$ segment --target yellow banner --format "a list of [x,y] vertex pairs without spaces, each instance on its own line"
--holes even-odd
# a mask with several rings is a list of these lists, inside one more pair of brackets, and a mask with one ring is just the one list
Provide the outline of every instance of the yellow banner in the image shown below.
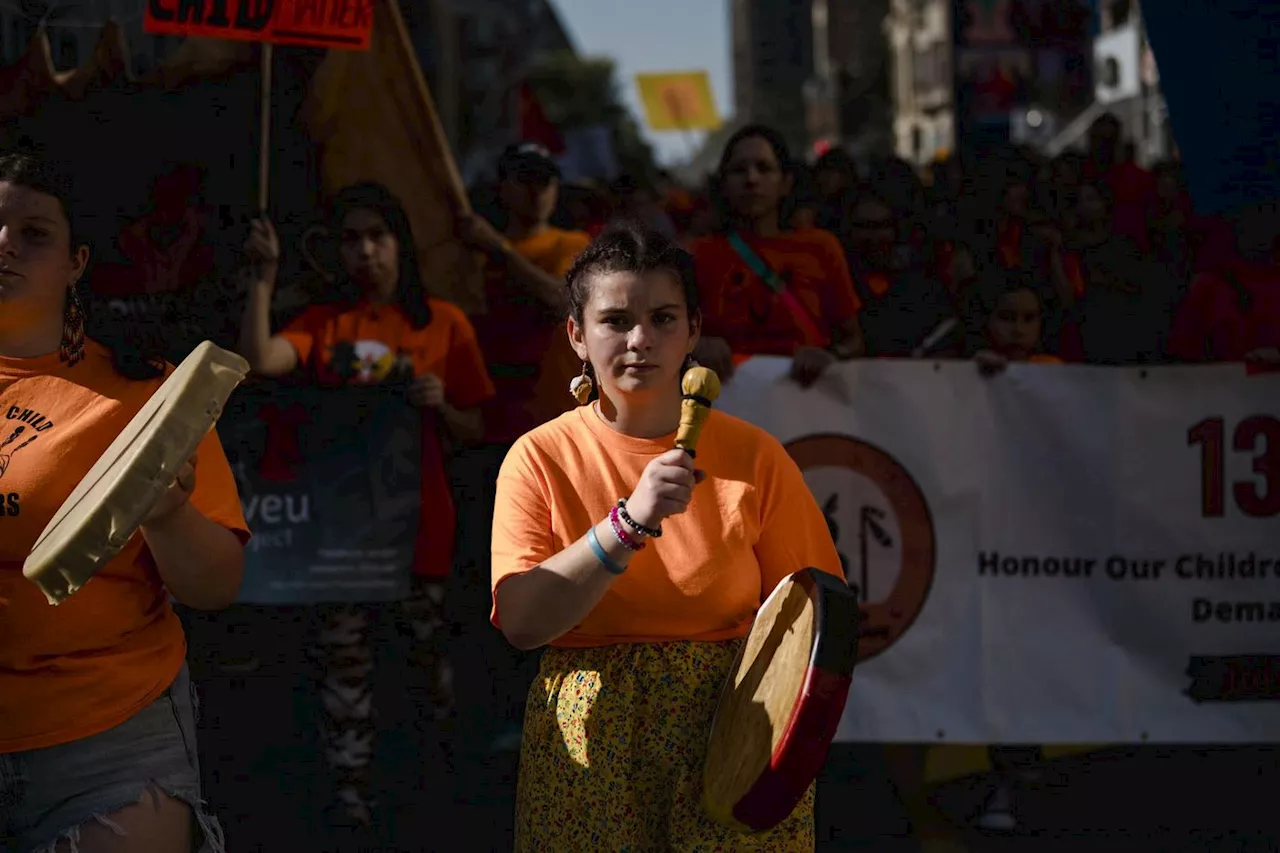
[[684,72],[650,73],[636,74],[636,82],[650,128],[655,131],[717,130],[722,123],[717,108],[707,71],[688,71]]

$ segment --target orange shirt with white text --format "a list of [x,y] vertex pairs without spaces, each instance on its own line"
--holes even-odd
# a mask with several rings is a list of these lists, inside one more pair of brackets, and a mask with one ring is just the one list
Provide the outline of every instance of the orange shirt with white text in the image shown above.
[[[23,564],[38,537],[73,489],[164,380],[131,381],[114,372],[107,349],[88,340],[83,361],[69,368],[55,354],[35,359],[0,359],[0,754],[64,744],[105,731],[127,720],[162,694],[176,677],[186,657],[186,638],[141,534],[136,532],[119,554],[71,597],[55,607],[48,604],[42,592],[22,575]],[[234,479],[215,431],[199,445],[193,506],[246,541],[249,537]]]

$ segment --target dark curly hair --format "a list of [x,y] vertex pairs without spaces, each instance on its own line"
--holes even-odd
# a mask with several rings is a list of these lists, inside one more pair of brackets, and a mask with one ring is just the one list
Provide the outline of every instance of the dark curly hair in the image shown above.
[[[384,185],[374,182],[363,182],[348,186],[337,192],[328,204],[328,219],[335,233],[340,233],[344,218],[354,210],[366,210],[379,214],[397,240],[399,265],[398,302],[415,329],[421,329],[430,324],[432,317],[427,291],[421,279],[413,233],[406,213],[398,198]],[[360,296],[352,283],[344,282],[345,295],[356,300]]]
[[656,231],[638,223],[626,222],[607,229],[580,255],[566,276],[569,314],[579,325],[583,323],[585,307],[590,298],[593,277],[615,273],[631,273],[639,275],[660,270],[671,272],[677,277],[685,297],[687,311],[691,324],[699,312],[694,257],[675,242]]
[[[91,311],[86,295],[84,282],[90,277],[89,270],[76,287],[86,311],[85,334],[110,350],[113,368],[127,379],[140,381],[158,378],[164,374],[165,366],[162,343],[158,335],[133,321],[104,312]],[[77,183],[69,170],[28,141],[23,143],[18,150],[0,155],[0,180],[56,198],[69,224],[71,250],[91,244],[78,226],[76,187]]]

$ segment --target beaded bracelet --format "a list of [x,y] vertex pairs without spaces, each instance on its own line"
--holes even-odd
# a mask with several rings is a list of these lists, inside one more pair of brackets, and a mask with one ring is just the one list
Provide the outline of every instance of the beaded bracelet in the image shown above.
[[634,552],[641,550],[645,547],[645,543],[633,539],[624,527],[620,517],[620,509],[616,506],[610,509],[609,517],[612,528],[616,538],[628,550]]
[[656,528],[645,527],[634,520],[626,510],[626,499],[619,499],[617,506],[621,520],[628,526],[634,530],[639,534],[647,537],[656,539],[662,536],[661,524]]

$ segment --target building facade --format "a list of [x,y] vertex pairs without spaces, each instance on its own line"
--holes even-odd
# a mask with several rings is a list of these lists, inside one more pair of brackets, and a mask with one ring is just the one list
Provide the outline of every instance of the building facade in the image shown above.
[[926,164],[955,149],[954,77],[953,68],[953,27],[949,0],[891,0],[887,26],[892,73],[891,78],[894,144],[897,156],[916,164]]
[[890,5],[889,0],[813,0],[811,17],[814,34],[814,83],[811,89],[814,96],[810,116],[810,135],[814,140],[841,147],[860,158],[884,156],[894,152],[893,113],[890,97],[890,53],[886,28]]
[[1174,145],[1167,109],[1160,88],[1159,72],[1148,40],[1138,0],[1109,0],[1099,4],[1096,36],[1093,45],[1095,98],[1098,105],[1118,118],[1123,125],[1125,138],[1133,143],[1135,156],[1140,163],[1148,164],[1173,156]]
[[763,123],[774,127],[786,138],[796,157],[809,151],[813,139],[810,132],[811,118],[825,127],[820,116],[822,93],[814,74],[814,44],[811,0],[730,0],[731,37],[736,117],[745,123]]

